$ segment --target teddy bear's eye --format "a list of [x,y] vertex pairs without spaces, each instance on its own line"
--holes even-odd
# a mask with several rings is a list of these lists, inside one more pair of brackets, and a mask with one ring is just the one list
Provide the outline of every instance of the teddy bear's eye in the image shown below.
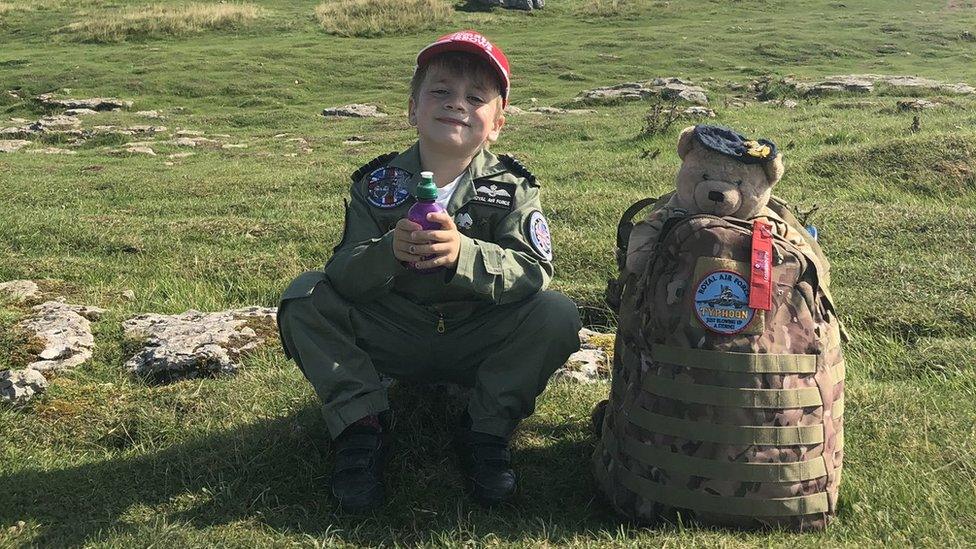
[[743,183],[743,181],[741,180],[736,180],[735,183],[737,186],[741,187]]
[[702,179],[705,180],[709,180],[709,175],[707,173],[703,173],[702,175]]

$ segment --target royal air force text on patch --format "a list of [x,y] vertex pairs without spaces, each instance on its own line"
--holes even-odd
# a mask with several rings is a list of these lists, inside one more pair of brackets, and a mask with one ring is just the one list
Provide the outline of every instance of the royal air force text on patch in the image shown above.
[[744,330],[752,320],[755,313],[749,306],[749,283],[744,277],[733,271],[719,270],[705,274],[696,286],[694,307],[697,317],[705,327],[714,332],[727,335],[735,334]]
[[366,197],[368,202],[375,207],[386,209],[397,207],[405,202],[410,196],[407,184],[413,175],[402,169],[394,167],[382,167],[370,173],[366,186]]
[[475,182],[475,189],[476,193],[472,200],[474,202],[511,210],[514,206],[515,184],[490,181],[482,181],[480,180]]

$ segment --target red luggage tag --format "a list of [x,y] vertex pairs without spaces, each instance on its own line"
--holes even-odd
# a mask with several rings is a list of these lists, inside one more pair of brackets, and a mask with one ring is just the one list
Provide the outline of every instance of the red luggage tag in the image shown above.
[[772,290],[771,279],[772,257],[772,241],[771,226],[763,221],[755,220],[753,225],[751,257],[749,307],[754,309],[771,310],[771,296]]

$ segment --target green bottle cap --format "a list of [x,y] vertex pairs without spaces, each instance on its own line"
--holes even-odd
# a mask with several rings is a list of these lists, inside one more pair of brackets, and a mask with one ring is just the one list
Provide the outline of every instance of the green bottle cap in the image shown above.
[[436,200],[438,197],[437,188],[433,180],[433,173],[429,171],[422,171],[421,174],[422,181],[417,185],[415,196],[418,200]]

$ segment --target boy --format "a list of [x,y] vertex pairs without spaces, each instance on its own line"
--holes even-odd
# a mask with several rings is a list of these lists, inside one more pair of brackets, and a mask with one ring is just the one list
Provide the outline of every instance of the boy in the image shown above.
[[[450,381],[474,388],[454,441],[475,500],[490,505],[509,500],[517,482],[510,465],[509,438],[520,420],[530,415],[551,374],[579,347],[580,318],[573,302],[561,294],[544,290],[552,275],[552,245],[539,202],[539,182],[513,158],[491,154],[487,146],[500,135],[509,88],[509,65],[502,51],[476,32],[464,31],[444,36],[419,53],[408,104],[409,122],[417,128],[418,141],[406,152],[378,157],[354,173],[342,239],[324,269],[303,274],[286,289],[278,314],[283,345],[317,392],[336,452],[331,491],[344,511],[370,510],[384,501],[383,468],[390,442],[387,395],[376,372],[407,380]],[[440,230],[427,231],[405,219],[422,171],[432,171],[445,212],[429,214],[428,219],[442,225]],[[440,268],[430,275],[417,270]]]

